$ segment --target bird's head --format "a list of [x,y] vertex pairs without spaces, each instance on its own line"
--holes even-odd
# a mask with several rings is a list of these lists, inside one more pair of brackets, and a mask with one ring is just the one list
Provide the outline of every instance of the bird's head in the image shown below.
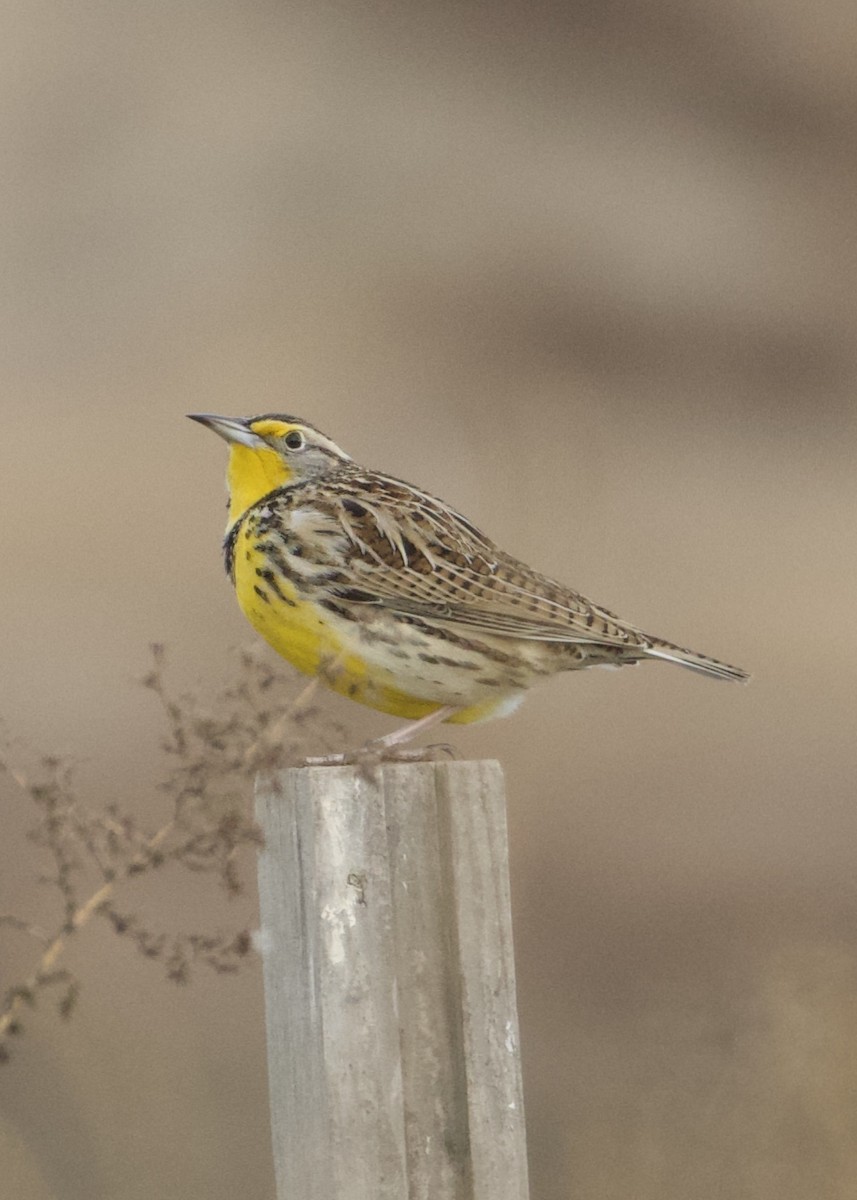
[[294,416],[275,414],[244,418],[226,417],[208,414],[189,414],[190,418],[209,428],[226,440],[231,447],[226,481],[230,495],[229,516],[230,523],[239,517],[253,504],[276,488],[332,473],[351,460],[334,442],[308,423]]

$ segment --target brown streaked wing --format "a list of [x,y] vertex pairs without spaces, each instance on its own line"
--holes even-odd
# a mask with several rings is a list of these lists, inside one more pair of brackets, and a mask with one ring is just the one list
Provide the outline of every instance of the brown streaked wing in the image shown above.
[[647,636],[579,594],[542,575],[503,552],[468,521],[438,499],[392,477],[356,470],[342,473],[319,484],[316,499],[320,508],[339,522],[351,548],[347,571],[349,583],[334,585],[333,593],[354,603],[379,606],[393,612],[471,628],[492,634],[542,641],[595,644],[616,647],[647,647]]

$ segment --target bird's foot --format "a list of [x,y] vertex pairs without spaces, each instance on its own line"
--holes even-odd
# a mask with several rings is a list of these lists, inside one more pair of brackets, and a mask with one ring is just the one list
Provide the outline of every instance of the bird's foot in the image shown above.
[[445,756],[454,757],[454,749],[446,744],[431,745],[426,747],[412,747],[408,745],[415,737],[450,717],[457,710],[452,706],[442,706],[433,712],[382,737],[371,740],[358,750],[342,753],[308,757],[303,760],[304,766],[358,765],[366,778],[374,778],[378,766],[385,761],[413,762],[420,761],[435,761]]
[[453,745],[449,743],[436,743],[421,747],[391,747],[381,754],[381,761],[416,762],[426,762],[437,761],[456,758],[456,751]]
[[305,757],[302,761],[302,766],[329,766],[356,765],[371,771],[384,762],[429,762],[455,757],[455,749],[451,744],[445,743],[432,744],[424,747],[410,747],[385,744],[384,739],[376,739],[355,750],[345,752]]

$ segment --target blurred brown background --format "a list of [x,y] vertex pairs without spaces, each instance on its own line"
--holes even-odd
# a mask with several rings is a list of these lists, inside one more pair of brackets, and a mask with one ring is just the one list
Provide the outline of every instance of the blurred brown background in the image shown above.
[[[225,447],[183,418],[186,411],[300,413],[359,458],[443,495],[514,552],[654,631],[753,670],[749,689],[719,685],[666,666],[556,678],[509,721],[454,734],[462,755],[501,757],[507,771],[521,1016],[534,1200],[836,1200],[857,1194],[857,956],[855,684],[855,305],[857,17],[845,0],[361,4],[203,0],[171,4],[11,2],[0,41],[2,405],[2,716],[30,746],[74,754],[85,794],[159,812],[150,782],[162,722],[138,683],[152,639],[169,644],[173,683],[215,688],[235,669],[225,650],[250,639],[220,567]],[[94,927],[68,957],[86,987],[71,1025],[40,1011],[0,1077],[1,1200],[272,1197],[259,966],[176,991],[128,947]],[[48,909],[20,795],[3,783],[0,908],[41,917]],[[209,887],[176,874],[140,904],[214,925],[253,920],[250,900],[230,909]],[[33,948],[4,931],[1,988],[28,971]],[[386,731],[385,718],[330,699],[358,736]]]

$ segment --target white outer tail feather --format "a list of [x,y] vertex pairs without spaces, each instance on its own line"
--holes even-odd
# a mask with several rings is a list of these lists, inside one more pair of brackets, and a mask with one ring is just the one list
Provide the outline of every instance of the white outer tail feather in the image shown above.
[[709,657],[666,642],[658,642],[649,647],[646,652],[646,657],[671,662],[709,677],[731,681],[748,682],[750,675],[742,669]]

